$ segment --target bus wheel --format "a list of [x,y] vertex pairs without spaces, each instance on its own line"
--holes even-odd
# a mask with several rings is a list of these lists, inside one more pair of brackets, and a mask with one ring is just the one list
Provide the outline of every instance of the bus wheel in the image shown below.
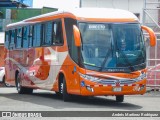
[[5,83],[5,76],[3,76],[3,84],[5,87],[9,87],[9,85]]
[[116,101],[119,102],[123,102],[124,98],[124,95],[117,95],[116,97]]
[[21,80],[20,73],[18,73],[16,79],[16,87],[19,94],[31,94],[33,91],[34,90],[30,88],[26,88],[21,85]]
[[61,92],[63,96],[63,100],[66,102],[71,100],[71,95],[67,93],[67,87],[65,78],[63,78],[63,83],[61,83],[61,88],[60,86],[61,90],[60,88],[61,91],[59,92]]

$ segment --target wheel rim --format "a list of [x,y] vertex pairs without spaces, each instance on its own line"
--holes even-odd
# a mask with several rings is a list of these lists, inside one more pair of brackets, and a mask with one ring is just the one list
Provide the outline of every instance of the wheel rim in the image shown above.
[[63,94],[63,83],[61,83],[60,86],[60,93]]

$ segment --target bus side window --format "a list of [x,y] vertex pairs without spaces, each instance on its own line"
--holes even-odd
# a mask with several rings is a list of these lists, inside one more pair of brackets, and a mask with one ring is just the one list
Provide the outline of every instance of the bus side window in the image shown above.
[[22,46],[22,28],[19,28],[17,31],[17,35],[16,48],[21,48]]
[[5,34],[5,47],[8,48],[9,46],[10,36],[9,31],[6,31]]
[[14,49],[15,47],[15,36],[16,34],[15,30],[11,30],[10,33],[10,38],[9,49]]
[[29,27],[27,26],[28,27],[24,27],[23,30],[23,48],[28,48],[28,39]]
[[58,21],[54,21],[53,24],[53,45],[62,45],[63,43],[63,35],[62,28],[62,24],[61,20],[56,20]]
[[29,33],[28,38],[29,44],[28,42],[30,48],[31,47],[33,46],[33,35],[34,27],[33,26],[29,26]]
[[43,43],[42,44],[46,46],[51,45],[52,37],[52,30],[53,26],[52,28],[52,22],[46,22],[45,24],[44,22],[43,29]]
[[41,30],[41,24],[36,24],[38,25],[34,25],[34,34],[33,45],[34,47],[38,47],[41,46],[41,39],[42,35],[41,32],[42,28]]

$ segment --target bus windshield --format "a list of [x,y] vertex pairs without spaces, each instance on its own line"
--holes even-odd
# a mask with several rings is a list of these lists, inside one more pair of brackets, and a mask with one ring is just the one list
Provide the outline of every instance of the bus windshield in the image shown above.
[[137,23],[125,23],[121,24],[105,23],[79,23],[79,27],[81,34],[82,44],[81,48],[82,60],[82,64],[88,69],[101,71],[120,72],[133,72],[131,71],[142,69],[146,67],[146,58],[145,47],[142,32],[139,24]]

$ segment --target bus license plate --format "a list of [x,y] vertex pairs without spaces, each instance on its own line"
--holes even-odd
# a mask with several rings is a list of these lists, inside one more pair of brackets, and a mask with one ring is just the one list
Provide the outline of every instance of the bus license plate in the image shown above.
[[122,91],[122,87],[113,87],[113,91],[115,92],[119,92]]

